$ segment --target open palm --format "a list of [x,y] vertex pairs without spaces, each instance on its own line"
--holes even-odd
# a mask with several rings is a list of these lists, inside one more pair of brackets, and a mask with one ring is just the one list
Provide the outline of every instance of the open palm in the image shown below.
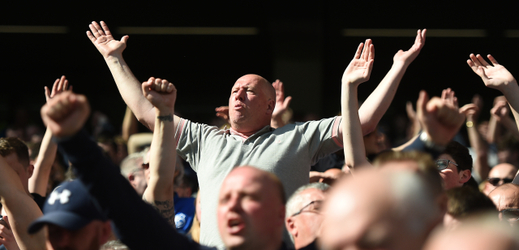
[[369,80],[370,75],[374,60],[374,46],[369,38],[364,45],[362,42],[359,46],[353,59],[348,66],[345,71],[342,78],[342,82],[345,83],[359,84]]
[[105,22],[101,21],[100,23],[101,25],[94,21],[89,25],[90,31],[87,31],[87,35],[91,41],[96,47],[103,56],[106,57],[116,54],[121,54],[126,47],[126,43],[128,39],[128,36],[123,36],[120,41],[114,39],[108,27]]

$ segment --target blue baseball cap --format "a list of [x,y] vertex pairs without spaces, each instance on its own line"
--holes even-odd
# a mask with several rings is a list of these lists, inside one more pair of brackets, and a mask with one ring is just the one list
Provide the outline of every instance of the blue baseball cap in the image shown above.
[[92,198],[83,184],[78,180],[63,182],[60,186],[59,186],[50,194],[45,203],[43,209],[43,216],[32,222],[27,231],[31,234],[38,232],[45,224],[53,224],[69,230],[77,230],[96,220],[106,221],[107,219],[106,215],[102,213]]

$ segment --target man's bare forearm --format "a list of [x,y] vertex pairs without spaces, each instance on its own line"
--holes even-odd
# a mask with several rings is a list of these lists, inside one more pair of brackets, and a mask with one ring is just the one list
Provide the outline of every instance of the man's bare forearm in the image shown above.
[[153,105],[142,95],[141,84],[133,74],[121,55],[118,56],[110,56],[105,59],[115,81],[119,91],[125,102],[135,115],[137,119],[151,130],[154,130],[155,113],[153,110]]
[[403,63],[398,62],[393,64],[393,65],[386,75],[373,92],[372,92],[361,106],[359,110],[359,117],[362,128],[363,135],[368,134],[374,130],[392,102],[401,80],[408,66]]

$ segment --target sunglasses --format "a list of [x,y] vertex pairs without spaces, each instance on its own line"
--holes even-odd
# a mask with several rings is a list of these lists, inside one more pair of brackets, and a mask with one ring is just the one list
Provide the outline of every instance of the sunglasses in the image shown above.
[[[487,180],[491,185],[496,186],[496,187],[506,183],[510,183],[514,180],[511,178],[500,178],[494,177],[492,178],[488,178]],[[503,182],[500,185],[500,183],[502,180]]]
[[315,200],[304,206],[297,212],[292,215],[292,217],[301,214],[304,210],[304,209],[308,207],[309,209],[306,211],[310,212],[319,213],[320,209],[321,209],[321,205],[323,201],[324,200]]
[[443,170],[447,168],[448,168],[449,163],[455,165],[456,167],[459,165],[449,160],[445,159],[439,159],[437,160],[436,161],[437,167],[439,171]]
[[519,221],[519,209],[515,208],[510,208],[512,209],[505,209],[498,212],[501,214],[503,220],[512,221]]

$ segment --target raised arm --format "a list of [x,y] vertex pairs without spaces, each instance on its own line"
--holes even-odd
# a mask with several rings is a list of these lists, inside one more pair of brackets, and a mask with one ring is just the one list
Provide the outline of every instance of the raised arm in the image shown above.
[[[57,151],[57,147],[56,143],[52,141],[52,135],[51,130],[47,129],[42,141],[38,155],[37,159],[34,165],[34,170],[33,174],[29,180],[28,186],[31,193],[36,193],[44,197],[46,196],[47,187],[52,166],[55,160],[56,155]],[[47,102],[56,95],[64,91],[72,88],[72,85],[69,89],[69,83],[65,76],[55,80],[51,91],[45,85],[45,96]]]
[[142,84],[142,90],[144,95],[155,108],[156,119],[152,142],[150,150],[149,169],[150,173],[149,175],[148,186],[143,195],[143,199],[153,205],[162,216],[173,226],[175,225],[175,215],[173,199],[174,195],[174,189],[173,182],[175,170],[176,154],[175,126],[173,121],[174,117],[174,108],[176,97],[176,89],[174,85],[166,80],[158,79],[151,79]]
[[476,104],[479,97],[475,96],[473,99],[473,103],[468,104],[464,106],[459,110],[466,115],[466,124],[470,145],[475,152],[476,156],[474,160],[474,171],[480,181],[486,180],[488,176],[490,169],[488,162],[488,143],[484,140],[482,136],[477,129],[477,122],[479,114],[479,108]]
[[90,108],[85,97],[67,91],[59,95],[41,109],[42,118],[48,127],[58,139],[59,150],[68,157],[80,179],[88,189],[90,193],[97,201],[103,211],[107,211],[109,217],[117,228],[118,235],[123,243],[132,249],[197,249],[197,244],[182,236],[170,225],[149,205],[142,201],[128,181],[120,174],[120,170],[105,156],[97,145],[84,131],[80,131],[89,115]]
[[363,135],[369,134],[371,132],[375,129],[378,123],[389,107],[393,99],[402,78],[408,67],[419,54],[425,43],[426,33],[426,29],[422,30],[418,30],[413,46],[408,51],[399,50],[395,55],[393,59],[393,64],[390,70],[379,84],[376,89],[372,92],[361,106],[359,110],[359,115],[362,126]]
[[367,165],[370,165],[366,158],[363,138],[360,120],[359,121],[357,92],[358,86],[369,79],[373,65],[374,59],[374,47],[369,38],[365,44],[361,43],[358,48],[354,57],[344,72],[342,79],[341,109],[342,113],[342,123],[341,123],[343,139],[345,162],[345,166],[350,170]]
[[420,92],[416,107],[417,107],[417,116],[423,130],[421,133],[413,138],[408,142],[394,149],[406,151],[415,150],[425,151],[431,154],[435,158],[443,151],[446,146],[454,137],[462,125],[465,119],[465,115],[459,111],[456,97],[454,96],[454,92],[449,89],[443,91],[442,97],[434,97],[430,99],[425,91]]
[[512,135],[517,140],[519,140],[519,131],[514,121],[509,115],[509,107],[507,102],[506,99],[505,100],[501,100],[496,102],[494,106],[491,110],[491,115],[496,121],[499,124]]
[[516,80],[510,72],[503,66],[498,63],[493,56],[489,54],[487,57],[490,61],[491,65],[480,55],[469,54],[470,59],[466,61],[473,71],[479,76],[480,76],[484,83],[487,87],[496,89],[502,92],[506,98],[511,108],[516,124],[519,124],[519,87]]
[[87,31],[87,36],[95,46],[104,58],[110,70],[118,88],[125,102],[130,108],[132,110],[139,121],[152,130],[154,129],[155,113],[153,107],[142,94],[141,88],[141,84],[133,74],[123,58],[122,53],[126,47],[129,36],[124,36],[119,40],[115,40],[105,22],[101,21],[100,24],[93,22],[89,25],[90,31]]
[[[45,231],[43,230],[35,234],[28,234],[27,230],[31,222],[43,215],[42,212],[35,202],[25,191],[19,178],[14,169],[10,167],[2,156],[0,156],[0,200],[6,212],[11,229],[7,229],[10,233],[11,230],[16,241],[7,242],[5,238],[0,238],[0,244],[4,244],[7,249],[16,249],[16,246],[23,250],[25,249],[30,250],[46,249],[45,238]],[[3,226],[0,226],[1,231],[7,230]]]

